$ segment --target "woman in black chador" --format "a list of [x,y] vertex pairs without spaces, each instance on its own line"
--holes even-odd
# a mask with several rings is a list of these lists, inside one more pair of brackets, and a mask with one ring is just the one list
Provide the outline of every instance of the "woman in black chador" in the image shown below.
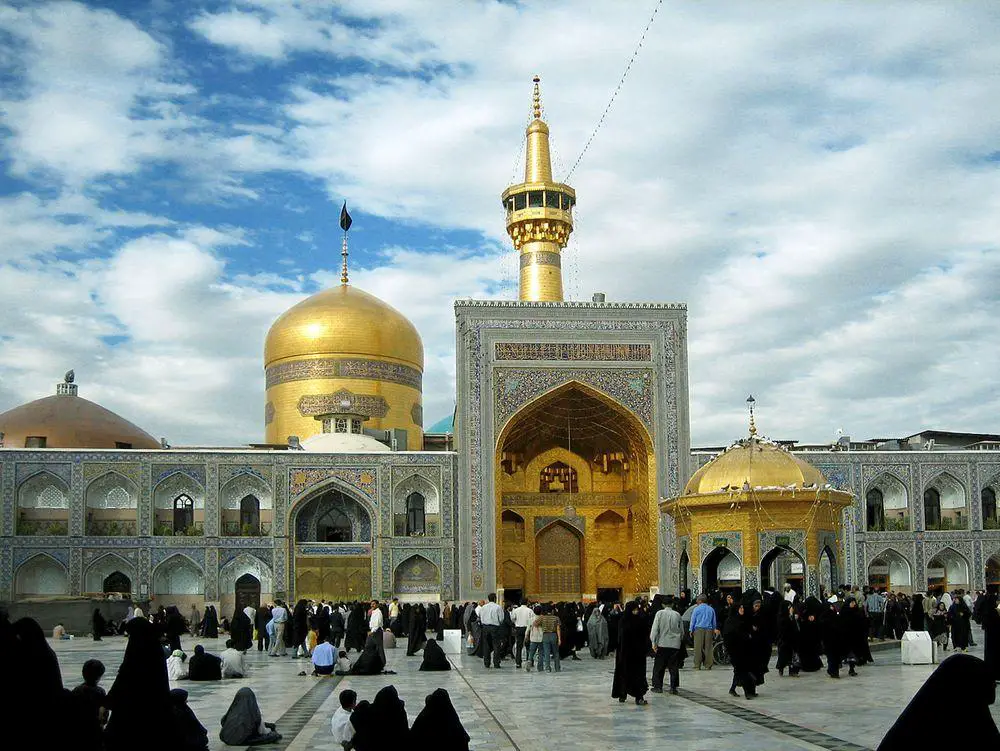
[[252,645],[253,633],[253,625],[249,618],[242,608],[237,607],[230,624],[230,634],[232,638],[234,649],[244,652],[250,649]]
[[779,609],[777,621],[777,659],[776,668],[780,676],[784,676],[784,670],[788,668],[790,677],[798,677],[800,666],[796,658],[799,648],[799,620],[793,602],[784,602]]
[[416,605],[410,613],[406,656],[412,656],[416,654],[423,648],[426,638],[427,625],[425,611],[423,605]]
[[264,722],[255,694],[249,687],[243,687],[238,690],[229,708],[221,720],[220,739],[228,745],[258,745],[279,742],[282,737],[276,730],[275,724]]
[[346,652],[353,648],[360,652],[364,649],[367,635],[368,621],[364,604],[360,603],[355,603],[351,612],[347,625],[344,646]]
[[392,684],[382,688],[375,696],[372,705],[377,723],[383,738],[392,739],[392,745],[407,740],[409,733],[409,726],[404,703],[399,697],[396,689]]
[[756,678],[751,671],[754,659],[750,620],[746,613],[746,608],[741,604],[734,604],[726,618],[723,627],[723,640],[733,668],[733,678],[729,694],[737,697],[736,686],[742,686],[747,699],[756,698]]
[[419,671],[446,671],[451,670],[451,666],[438,641],[431,639],[426,642],[423,652],[423,659]]
[[[309,654],[306,644],[306,640],[308,633],[308,611],[306,599],[300,599],[295,605],[292,616],[292,629],[293,633],[292,642],[290,646],[294,647],[296,651],[294,656],[298,657]],[[301,649],[302,655],[298,654]]]
[[379,630],[368,636],[361,654],[351,667],[350,675],[376,675],[382,673],[385,667],[386,661],[382,639],[382,634]]
[[434,751],[468,751],[470,738],[459,718],[446,689],[439,688],[426,697],[425,705],[415,720],[410,731],[410,740],[415,749],[434,749]]
[[821,635],[825,654],[827,661],[827,672],[830,678],[841,678],[839,673],[844,653],[844,637],[839,614],[835,602],[828,602],[824,604],[824,608],[819,618]]
[[821,635],[819,618],[822,612],[822,605],[816,597],[810,596],[806,600],[799,624],[799,658],[801,670],[805,672],[815,672],[820,670],[823,666],[820,656],[821,652]]
[[923,631],[927,630],[925,619],[923,604],[923,596],[918,593],[913,596],[910,614],[910,629],[914,631]]
[[203,638],[218,638],[219,630],[218,616],[215,607],[211,605],[206,605],[203,621]]
[[976,747],[986,749],[1000,748],[1000,733],[991,715],[990,706],[996,700],[996,685],[987,665],[977,657],[965,654],[956,654],[944,660],[926,681],[901,714],[878,746],[878,751],[910,751],[914,749],[948,747],[954,746],[958,740],[955,724],[947,722],[937,722],[934,718],[949,717],[961,718],[961,738],[972,740]]
[[93,640],[96,641],[101,641],[106,628],[106,622],[99,609],[94,609],[92,620]]
[[639,603],[633,600],[627,603],[619,624],[619,633],[618,648],[616,654],[612,693],[612,697],[624,703],[629,695],[634,696],[636,705],[644,705],[648,703],[643,697],[648,690],[646,674],[646,661],[650,631],[645,626],[645,619],[639,612]]
[[955,598],[948,614],[948,618],[951,628],[951,635],[953,646],[956,651],[966,651],[969,645],[971,630],[971,613],[963,598],[960,596]]
[[173,715],[165,660],[152,624],[141,618],[135,618],[129,622],[127,647],[115,681],[107,695],[108,707],[111,713],[105,732],[105,745],[108,751],[131,750],[136,746],[136,739],[145,737],[154,730],[160,748],[178,748],[183,741],[172,719]]
[[868,643],[869,628],[864,614],[854,596],[848,596],[840,612],[840,629],[842,637],[843,656],[847,659],[850,668],[849,675],[856,676],[855,665],[861,666],[873,661]]
[[996,594],[985,596],[986,601],[981,612],[981,623],[984,633],[985,640],[984,647],[984,659],[991,674],[996,681],[1000,681],[1000,610],[998,610],[998,599]]

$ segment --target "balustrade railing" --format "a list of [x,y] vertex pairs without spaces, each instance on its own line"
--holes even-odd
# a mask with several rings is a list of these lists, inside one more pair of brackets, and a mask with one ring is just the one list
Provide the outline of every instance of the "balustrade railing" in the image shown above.
[[137,535],[137,522],[134,520],[118,520],[114,519],[108,520],[98,520],[92,519],[87,521],[86,528],[87,535],[94,536],[133,536]]
[[23,536],[64,536],[68,534],[68,524],[66,521],[45,519],[33,519],[19,518],[17,521],[16,534]]
[[230,537],[263,537],[270,536],[272,528],[271,522],[261,522],[257,525],[245,524],[234,521],[223,521],[221,532],[223,536]]

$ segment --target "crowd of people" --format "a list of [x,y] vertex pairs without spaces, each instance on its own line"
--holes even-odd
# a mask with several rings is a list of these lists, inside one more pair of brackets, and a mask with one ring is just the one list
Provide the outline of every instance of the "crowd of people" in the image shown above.
[[[972,622],[979,623],[985,634],[985,660],[982,671],[1000,682],[1000,608],[995,594],[955,592],[904,594],[842,586],[835,594],[804,598],[787,584],[781,591],[711,592],[692,599],[690,591],[619,602],[499,603],[495,594],[480,602],[413,604],[394,600],[347,603],[299,600],[291,607],[284,602],[237,608],[231,618],[220,618],[211,604],[184,617],[177,607],[161,607],[147,617],[137,606],[118,624],[94,610],[93,638],[121,632],[128,637],[124,660],[107,695],[99,685],[105,667],[95,659],[83,664],[83,683],[71,692],[63,690],[57,660],[36,622],[26,618],[11,624],[2,617],[3,641],[17,659],[31,665],[31,686],[37,699],[50,701],[76,726],[74,746],[121,749],[142,724],[170,718],[171,749],[206,749],[208,733],[187,703],[187,692],[169,683],[249,678],[245,654],[254,648],[273,657],[309,660],[312,676],[389,674],[386,651],[405,647],[405,656],[421,658],[420,671],[449,670],[453,667],[440,645],[446,630],[460,631],[467,654],[483,660],[484,669],[501,669],[508,662],[527,672],[562,672],[563,663],[587,651],[594,660],[614,659],[611,698],[647,705],[647,692],[679,694],[681,669],[692,656],[694,670],[712,670],[718,659],[732,667],[730,695],[755,699],[777,651],[777,675],[792,678],[824,669],[830,678],[858,675],[858,668],[872,662],[871,641],[900,637],[905,630],[927,631],[940,647],[962,653],[974,645]],[[344,748],[367,749],[387,726],[418,740],[434,734],[438,748],[468,748],[468,737],[445,689],[430,694],[411,729],[396,689],[388,685],[369,702],[358,701],[355,691],[343,691],[331,726],[335,738]],[[267,744],[281,739],[275,724],[265,722],[253,690],[243,685],[221,721],[220,738],[229,745]],[[209,639],[227,635],[224,652],[215,656],[198,643],[189,658],[180,641],[186,633]],[[37,702],[25,702],[27,717],[38,713]],[[52,637],[65,638],[65,629],[57,625]],[[441,745],[441,731],[451,740]],[[651,683],[646,679],[652,657]]]

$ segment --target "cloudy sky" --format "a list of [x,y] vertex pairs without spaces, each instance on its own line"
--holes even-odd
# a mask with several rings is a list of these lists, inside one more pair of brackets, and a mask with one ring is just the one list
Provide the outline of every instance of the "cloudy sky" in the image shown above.
[[[518,176],[533,73],[541,75],[558,179],[566,175],[598,122],[655,2],[414,2],[407,0],[20,2],[7,0],[0,16],[0,410],[50,393],[66,368],[76,368],[82,392],[175,444],[240,444],[262,439],[263,427],[262,340],[273,318],[301,298],[335,281],[340,259],[336,215],[345,197],[353,208],[352,281],[403,311],[421,330],[426,350],[425,414],[432,423],[454,405],[454,298],[516,298],[513,260],[498,194]],[[571,179],[579,197],[576,230],[564,262],[568,296],[578,300],[604,290],[609,299],[688,303],[692,434],[694,443],[723,443],[743,432],[746,393],[756,395],[762,430],[775,437],[827,442],[840,428],[857,438],[907,434],[925,428],[1000,432],[1000,38],[1000,6],[987,0],[961,3],[663,3],[615,106]]]

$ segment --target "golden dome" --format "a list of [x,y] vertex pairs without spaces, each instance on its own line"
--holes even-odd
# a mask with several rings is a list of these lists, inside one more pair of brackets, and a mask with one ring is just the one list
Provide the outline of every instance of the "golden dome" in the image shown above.
[[750,488],[797,488],[814,487],[821,490],[828,482],[821,472],[805,461],[796,457],[777,444],[752,437],[739,442],[696,471],[686,485],[683,495],[707,494],[727,490],[739,490],[748,484]]
[[279,317],[271,327],[265,341],[265,368],[282,360],[320,355],[359,356],[382,358],[402,362],[423,370],[424,357],[422,341],[414,325],[397,310],[374,296],[347,284],[343,284],[316,293],[291,308]]
[[74,384],[60,384],[60,394],[32,401],[0,414],[0,430],[4,435],[3,445],[8,448],[25,448],[29,438],[44,438],[44,448],[106,448],[160,449],[160,442],[137,426],[115,413],[98,404],[77,396]]

